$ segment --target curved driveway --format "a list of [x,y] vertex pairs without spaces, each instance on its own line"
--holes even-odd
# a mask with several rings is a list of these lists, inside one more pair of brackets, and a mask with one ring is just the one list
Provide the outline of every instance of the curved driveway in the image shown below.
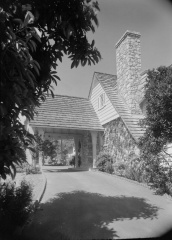
[[[172,227],[172,201],[164,197],[154,195],[152,191],[145,187],[118,177],[112,176],[98,172],[82,171],[77,171],[63,167],[44,167],[44,172],[47,178],[47,187],[41,203],[41,209],[36,212],[33,222],[23,231],[23,239],[42,240],[63,239],[68,239],[63,236],[67,236],[71,239],[98,239],[143,238],[160,236],[165,231]],[[60,238],[59,232],[65,234]]]

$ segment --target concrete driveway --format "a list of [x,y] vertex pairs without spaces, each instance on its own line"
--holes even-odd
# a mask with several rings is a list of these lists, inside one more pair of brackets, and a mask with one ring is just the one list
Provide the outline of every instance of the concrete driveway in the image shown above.
[[36,212],[33,222],[24,230],[22,239],[35,240],[70,239],[103,239],[146,238],[159,236],[172,227],[172,201],[164,197],[154,195],[150,189],[135,183],[132,183],[122,178],[112,176],[98,172],[82,171],[77,171],[63,167],[44,167],[44,172],[47,178],[47,187],[41,203],[41,209]]

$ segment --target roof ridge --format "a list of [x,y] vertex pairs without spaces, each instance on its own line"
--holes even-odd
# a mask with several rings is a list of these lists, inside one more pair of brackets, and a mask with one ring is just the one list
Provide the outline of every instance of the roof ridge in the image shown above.
[[107,75],[116,76],[117,78],[117,75],[113,74],[106,73],[100,72],[95,71],[94,73],[97,73]]
[[[77,98],[81,99],[90,100],[88,98],[75,96],[64,95],[58,94],[54,94],[54,96],[67,97],[73,98]],[[46,95],[46,97],[52,97],[47,95]],[[52,98],[53,100],[53,97]]]

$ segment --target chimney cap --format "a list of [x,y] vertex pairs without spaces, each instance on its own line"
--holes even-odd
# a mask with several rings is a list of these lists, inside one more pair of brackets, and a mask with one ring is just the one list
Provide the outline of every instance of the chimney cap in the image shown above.
[[115,47],[118,48],[118,46],[122,43],[120,42],[124,41],[127,36],[140,38],[141,36],[142,35],[138,32],[131,31],[127,30],[116,44]]

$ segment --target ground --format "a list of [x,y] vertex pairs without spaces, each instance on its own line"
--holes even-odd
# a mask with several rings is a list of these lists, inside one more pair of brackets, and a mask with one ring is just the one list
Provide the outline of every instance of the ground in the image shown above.
[[172,227],[171,218],[172,220],[172,200],[161,196],[154,195],[150,189],[122,178],[109,175],[98,172],[88,171],[77,171],[63,167],[44,167],[44,172],[47,178],[47,187],[41,203],[41,209],[36,212],[33,222],[24,229],[22,239],[35,240],[40,240],[61,239],[57,237],[60,232],[72,239],[99,239],[138,238],[157,237],[167,230]]

